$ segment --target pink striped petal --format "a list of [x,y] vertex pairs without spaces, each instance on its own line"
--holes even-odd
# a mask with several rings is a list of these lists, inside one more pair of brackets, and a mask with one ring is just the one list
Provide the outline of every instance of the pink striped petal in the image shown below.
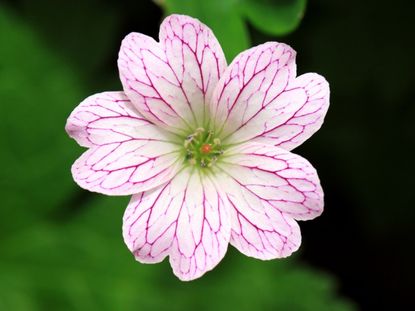
[[222,169],[228,176],[228,180],[224,184],[232,210],[231,214],[232,226],[231,244],[248,256],[263,259],[279,258],[288,256],[298,248],[301,242],[300,230],[295,220],[306,220],[314,218],[321,214],[323,207],[323,192],[316,171],[306,160],[281,148],[257,143],[247,143],[231,149],[221,164]]
[[206,109],[206,103],[210,102],[213,90],[226,66],[226,61],[219,43],[209,28],[197,20],[187,16],[179,15],[171,15],[164,20],[160,28],[159,43],[149,37],[138,33],[131,33],[123,40],[119,55],[118,63],[121,79],[126,93],[140,112],[151,121],[170,130],[181,132],[200,126],[207,122]]
[[[283,123],[277,126],[271,126],[265,129],[255,136],[255,141],[278,146],[287,150],[291,150],[300,145],[315,133],[322,125],[329,106],[329,98],[330,94],[329,85],[323,76],[313,73],[307,73],[296,78],[289,86],[284,94],[289,94],[290,100],[289,104],[295,106],[295,110],[291,112],[289,118]],[[238,132],[230,139],[239,140],[238,135],[244,135]]]
[[229,216],[222,197],[213,184],[206,176],[201,176],[197,172],[193,173],[190,169],[185,169],[166,184],[152,190],[133,197],[124,215],[123,224],[123,234],[125,242],[138,261],[145,263],[154,263],[162,261],[166,256],[170,256],[170,263],[175,274],[182,280],[190,280],[200,277],[206,272],[214,268],[223,257],[226,252],[230,237],[230,223]]
[[310,163],[305,159],[281,148],[260,143],[253,142],[240,145],[228,151],[231,154],[224,159],[224,164],[223,169],[242,186],[253,193],[261,199],[267,201],[282,213],[291,217],[297,220],[311,220],[318,216],[323,212],[324,202],[324,194],[316,171]]
[[82,187],[88,190],[113,195],[122,195],[133,194],[153,188],[169,180],[178,170],[178,151],[181,146],[167,142],[172,140],[169,134],[159,129],[139,115],[123,92],[107,92],[91,96],[84,100],[72,113],[68,119],[66,127],[67,133],[81,145],[90,148],[72,166],[73,179]]
[[296,78],[295,51],[287,45],[274,42],[269,42],[247,50],[239,54],[225,72],[218,84],[213,96],[212,109],[216,122],[216,126],[222,133],[223,141],[233,143],[248,141],[254,138],[261,139],[266,136],[267,143],[286,148],[291,149],[299,145],[314,133],[321,125],[328,107],[329,97],[328,85],[324,78],[316,74],[307,74]]
[[277,210],[267,201],[262,199],[232,178],[228,178],[228,180],[224,180],[230,209],[232,227],[230,243],[245,255],[264,260],[287,257],[299,248],[301,241],[300,230],[297,223],[290,217]]

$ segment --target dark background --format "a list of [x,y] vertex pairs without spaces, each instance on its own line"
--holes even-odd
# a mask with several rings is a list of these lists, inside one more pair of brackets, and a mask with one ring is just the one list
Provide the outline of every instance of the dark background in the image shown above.
[[[320,131],[294,151],[310,160],[317,169],[325,191],[325,211],[321,217],[313,221],[301,223],[303,242],[301,251],[294,260],[302,266],[329,274],[335,279],[334,292],[350,302],[357,310],[406,310],[414,308],[413,295],[415,278],[413,264],[415,260],[413,249],[415,166],[414,162],[415,122],[414,83],[415,79],[414,2],[401,0],[389,1],[344,1],[310,0],[303,21],[294,32],[286,36],[274,37],[264,34],[250,25],[249,31],[253,46],[271,40],[286,42],[298,52],[297,63],[299,74],[315,71],[325,76],[331,87],[331,104],[325,123]],[[120,40],[128,33],[134,31],[157,37],[159,24],[164,12],[152,1],[74,1],[69,4],[43,0],[39,1],[4,1],[8,12],[27,27],[43,44],[63,61],[79,88],[76,95],[69,95],[65,90],[66,84],[54,94],[56,106],[65,97],[68,102],[55,121],[52,111],[46,120],[39,120],[36,129],[46,123],[62,122],[51,130],[63,131],[65,117],[85,97],[96,92],[120,88],[116,63]],[[54,229],[67,226],[76,234],[83,230],[70,223],[82,223],[89,204],[118,206],[116,217],[120,217],[128,199],[111,203],[79,189],[70,180],[69,165],[81,151],[69,138],[62,138],[66,147],[62,161],[48,164],[56,183],[41,194],[28,192],[25,183],[33,180],[17,178],[13,181],[17,171],[5,168],[2,174],[2,188],[6,198],[1,208],[0,217],[11,221],[3,221],[0,240],[0,260],[3,256],[4,271],[11,271],[7,262],[16,262],[30,253],[8,251],[10,245],[16,245],[9,237],[23,228],[36,227],[40,223],[48,228],[39,239],[56,235]],[[20,85],[10,83],[12,87],[0,94],[1,117],[9,119],[2,124],[3,138],[7,137],[21,112],[10,112],[6,106],[19,104],[9,95],[15,86],[15,92],[26,92]],[[4,140],[2,153],[12,149],[14,158],[25,155],[35,161],[31,154],[38,138],[22,134],[13,134],[25,144],[24,148],[15,142]],[[37,306],[43,306],[38,301],[47,301],[58,307],[66,303],[65,299],[53,301],[54,291],[47,286],[33,296]],[[171,278],[156,285],[171,292],[170,299],[176,291],[187,290]],[[226,272],[241,255],[231,251],[216,273]],[[0,32],[0,50],[8,43],[15,29]],[[26,100],[37,109],[43,109],[39,94],[35,93]],[[47,72],[26,67],[21,70],[30,70],[35,85],[37,75],[44,77]],[[63,183],[71,190],[62,194],[65,200],[55,199]],[[50,245],[42,242],[39,260],[46,256]],[[26,274],[26,269],[16,268],[17,273],[10,273],[10,280],[16,280],[15,275]],[[100,260],[100,253],[109,252],[104,243],[94,255]],[[208,275],[206,284],[213,287],[218,277]],[[120,246],[110,252],[123,251],[123,260],[133,261]],[[118,218],[109,230],[116,235],[120,222]],[[0,74],[11,60],[3,58],[0,62]],[[32,287],[27,286],[20,297],[32,296]],[[158,276],[171,273],[166,263]],[[102,218],[100,210],[92,218],[99,223]],[[259,309],[273,310],[272,298],[270,303]],[[143,266],[140,271],[155,271],[153,267]],[[197,291],[204,291],[205,286],[198,283]],[[108,224],[115,219],[111,213],[107,218]],[[45,145],[51,138],[42,136],[42,141]],[[51,207],[42,209],[47,203],[52,201]],[[23,118],[30,119],[31,115],[23,113]],[[117,235],[117,246],[123,242]],[[13,81],[9,76],[0,81]],[[35,172],[38,179],[44,173]],[[53,88],[54,81],[52,77],[49,82]]]
[[315,70],[326,76],[331,86],[331,105],[322,131],[311,141],[298,148],[297,152],[316,162],[326,195],[326,209],[324,215],[314,223],[310,222],[302,225],[306,243],[303,255],[305,259],[336,274],[341,280],[343,292],[354,299],[365,310],[405,310],[415,307],[413,298],[414,284],[414,236],[413,232],[415,216],[414,191],[415,104],[413,95],[414,91],[415,71],[414,19],[411,15],[415,8],[413,1],[311,1],[301,27],[286,40],[299,51],[298,67],[305,72]]

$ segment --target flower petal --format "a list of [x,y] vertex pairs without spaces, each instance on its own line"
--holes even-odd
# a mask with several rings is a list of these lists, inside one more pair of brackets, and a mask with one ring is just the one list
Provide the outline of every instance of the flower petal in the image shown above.
[[151,121],[170,130],[185,132],[193,128],[200,126],[205,122],[206,103],[210,101],[214,89],[222,73],[226,67],[226,61],[219,43],[209,28],[197,20],[187,16],[179,15],[171,15],[164,20],[160,28],[160,43],[147,36],[137,33],[131,33],[123,40],[119,55],[118,65],[122,82],[126,93],[140,112]]
[[124,215],[123,224],[123,234],[125,242],[138,261],[145,263],[154,263],[162,261],[166,256],[170,255],[170,262],[174,272],[181,280],[190,280],[200,277],[206,272],[214,268],[223,257],[226,252],[230,237],[230,223],[229,216],[222,197],[213,184],[206,176],[200,176],[197,172],[193,173],[189,169],[185,169],[166,184],[152,190],[133,197]]
[[274,42],[269,42],[248,50],[238,55],[222,76],[213,95],[212,109],[216,122],[216,127],[221,133],[224,142],[236,143],[250,140],[264,136],[268,137],[267,142],[273,145],[291,149],[300,144],[310,136],[320,127],[328,107],[328,85],[324,78],[316,74],[307,74],[296,78],[295,51],[287,45]]
[[[212,108],[212,112],[216,122],[217,129],[223,129],[224,135],[228,135],[244,126],[257,114],[266,108],[267,105],[277,96],[284,91],[290,80],[294,79],[296,75],[295,55],[295,51],[285,44],[274,42],[268,42],[240,53],[233,61],[226,70],[222,76],[213,95]],[[251,128],[253,124],[249,124]]]
[[226,180],[226,192],[230,207],[231,220],[232,226],[230,243],[245,255],[264,260],[286,257],[298,249],[301,242],[300,230],[297,223],[290,217],[288,217],[271,206],[268,201],[260,199],[253,193],[242,186],[234,179],[229,178]]
[[170,179],[178,170],[178,151],[181,146],[170,143],[171,135],[159,129],[139,115],[123,92],[107,92],[91,96],[84,100],[72,113],[68,119],[66,127],[67,133],[81,145],[90,148],[72,166],[73,179],[82,187],[88,190],[113,195],[120,195],[133,194],[153,188]]
[[243,187],[257,196],[262,200],[266,200],[275,208],[285,215],[288,215],[297,220],[311,220],[318,216],[323,212],[324,204],[324,194],[316,171],[310,163],[305,159],[281,148],[260,143],[253,142],[240,145],[228,151],[231,155],[226,156],[224,160],[223,170]]
[[[295,103],[295,111],[290,110],[289,117],[285,122],[277,126],[273,125],[265,129],[255,136],[255,141],[278,146],[287,150],[291,150],[300,145],[315,133],[321,126],[323,122],[329,106],[329,98],[330,94],[329,85],[323,76],[313,73],[308,73],[300,76],[291,82],[283,96],[289,97],[290,104]],[[236,132],[234,136],[229,139],[234,140],[239,140],[239,135],[243,136],[242,132]]]
[[311,219],[321,214],[323,207],[323,193],[316,173],[312,166],[304,159],[283,149],[268,145],[253,143],[247,143],[229,150],[230,155],[226,155],[219,167],[229,176],[224,184],[229,202],[232,207],[231,212],[232,225],[231,244],[243,253],[249,256],[262,259],[271,259],[289,256],[293,252],[297,250],[301,242],[301,237],[298,225],[294,219],[303,220]]

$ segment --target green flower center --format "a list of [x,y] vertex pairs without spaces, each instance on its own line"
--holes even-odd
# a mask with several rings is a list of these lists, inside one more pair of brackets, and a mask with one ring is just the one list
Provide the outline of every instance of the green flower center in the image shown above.
[[220,139],[216,137],[213,130],[206,130],[203,128],[198,128],[195,132],[191,134],[186,137],[184,142],[185,154],[185,162],[193,166],[198,166],[202,168],[206,168],[211,167],[217,162],[219,157],[223,154],[223,150]]

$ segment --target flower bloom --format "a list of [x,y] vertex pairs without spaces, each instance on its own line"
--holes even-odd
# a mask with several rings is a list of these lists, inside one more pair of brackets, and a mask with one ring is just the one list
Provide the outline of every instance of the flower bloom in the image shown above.
[[290,151],[306,140],[320,128],[329,105],[329,85],[322,76],[312,73],[296,76],[295,51],[287,45],[276,42],[268,42],[240,53],[228,67],[219,43],[209,28],[197,20],[184,15],[171,15],[162,22],[158,41],[139,33],[130,33],[122,42],[118,62],[120,76],[124,91],[106,92],[93,95],[84,100],[72,113],[67,121],[66,130],[80,145],[89,148],[72,166],[73,179],[84,189],[109,195],[133,195],[123,217],[123,236],[126,244],[137,260],[143,263],[158,263],[168,256],[175,275],[182,280],[191,280],[199,277],[216,266],[225,254],[229,243],[245,255],[265,260],[286,257],[298,249],[301,242],[300,230],[296,221],[313,219],[321,214],[323,209],[323,193],[316,171],[308,161]]

